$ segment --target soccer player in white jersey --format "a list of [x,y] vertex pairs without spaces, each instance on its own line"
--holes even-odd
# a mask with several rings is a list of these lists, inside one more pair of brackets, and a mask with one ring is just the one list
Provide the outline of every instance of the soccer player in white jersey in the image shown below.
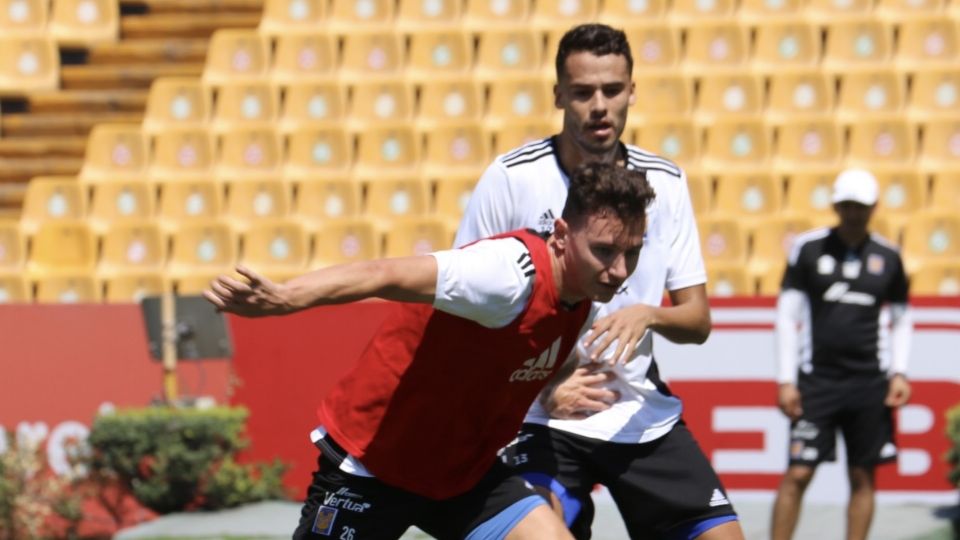
[[[603,305],[592,334],[581,341],[582,363],[571,376],[544,392],[529,412],[517,440],[504,451],[504,460],[516,467],[551,500],[577,538],[589,538],[594,509],[590,496],[594,484],[605,484],[616,501],[631,538],[670,538],[720,540],[744,538],[736,515],[714,470],[681,419],[682,404],[660,379],[653,357],[653,331],[677,343],[703,343],[712,327],[705,289],[706,277],[684,172],[671,161],[620,141],[629,107],[637,98],[631,76],[633,59],[624,33],[604,25],[588,24],[572,28],[561,40],[556,58],[557,82],[554,90],[556,106],[565,112],[562,132],[499,156],[484,173],[472,196],[454,242],[458,245],[523,226],[548,232],[567,196],[570,172],[583,162],[607,162],[644,171],[657,196],[648,211],[645,245],[637,270],[609,304]],[[594,361],[605,350],[615,357],[632,355],[632,362],[612,368]],[[671,307],[661,306],[665,288],[671,297]]]

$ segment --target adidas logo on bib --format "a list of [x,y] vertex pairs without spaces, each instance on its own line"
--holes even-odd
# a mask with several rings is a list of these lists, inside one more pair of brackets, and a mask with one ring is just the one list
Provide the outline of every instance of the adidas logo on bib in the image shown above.
[[714,507],[726,505],[730,504],[728,500],[722,492],[718,489],[714,489],[711,498],[709,502],[709,507]]

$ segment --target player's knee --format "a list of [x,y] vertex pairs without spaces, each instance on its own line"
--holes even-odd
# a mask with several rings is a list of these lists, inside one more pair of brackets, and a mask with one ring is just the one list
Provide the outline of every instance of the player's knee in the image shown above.
[[528,513],[521,521],[516,524],[506,536],[504,540],[573,540],[572,536],[567,529],[565,524],[546,506],[539,506]]
[[803,466],[790,466],[784,478],[785,482],[801,490],[805,489],[812,480],[815,470],[813,467]]

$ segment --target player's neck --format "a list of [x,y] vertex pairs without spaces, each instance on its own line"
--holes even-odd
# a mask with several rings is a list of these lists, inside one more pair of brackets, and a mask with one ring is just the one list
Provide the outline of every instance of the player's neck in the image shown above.
[[585,151],[578,146],[571,135],[564,131],[557,135],[555,139],[557,147],[558,157],[559,162],[564,172],[568,176],[580,165],[585,162],[592,162],[615,163],[623,165],[624,158],[621,150],[622,146],[619,142],[608,152],[601,154],[590,153]]
[[850,248],[856,248],[863,244],[869,236],[869,230],[865,228],[855,227],[846,227],[841,223],[837,228],[837,235],[843,244]]

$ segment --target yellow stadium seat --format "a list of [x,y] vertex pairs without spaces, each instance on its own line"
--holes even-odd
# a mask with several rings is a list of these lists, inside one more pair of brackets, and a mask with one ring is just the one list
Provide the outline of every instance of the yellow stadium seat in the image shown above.
[[211,37],[202,79],[204,84],[214,86],[233,81],[259,82],[265,80],[268,74],[267,70],[270,62],[267,37],[254,29],[221,29],[214,32]]
[[687,174],[687,180],[688,190],[695,215],[700,216],[704,216],[709,214],[713,211],[714,203],[714,195],[713,182],[711,178],[707,176],[699,174]]
[[257,226],[260,221],[271,220],[286,217],[290,212],[291,201],[290,186],[284,182],[275,180],[254,181],[248,180],[242,180],[235,182],[227,182],[226,187],[226,195],[224,209],[224,217],[230,221],[235,230],[244,231]]
[[421,145],[420,136],[410,127],[399,127],[397,128],[372,128],[359,133],[357,137],[357,160],[353,169],[353,175],[360,180],[392,179],[399,177],[416,177],[419,170]]
[[436,188],[434,214],[447,223],[449,230],[456,230],[468,203],[478,179],[476,176],[446,178],[436,181]]
[[[847,21],[836,21],[828,23],[826,27],[826,40],[824,57],[821,66],[829,72],[844,73],[859,69],[873,69],[887,65],[891,58],[893,47],[893,30],[892,26],[866,15],[865,17]],[[850,3],[854,5],[861,3],[863,0]]]
[[161,77],[154,80],[149,90],[142,128],[145,133],[154,134],[166,129],[183,127],[188,128],[200,128],[210,119],[211,101],[211,92],[195,77]]
[[788,21],[795,21],[803,18],[806,0],[741,0],[737,15],[738,19],[744,24],[756,26],[759,34],[763,26]]
[[736,217],[703,217],[698,219],[698,227],[702,252],[708,267],[716,262],[733,264],[745,262],[747,253],[747,234]]
[[142,180],[145,176],[149,155],[147,140],[139,124],[98,124],[93,127],[87,140],[83,167],[79,174],[79,179],[84,182],[96,182],[113,179]]
[[914,70],[921,66],[951,68],[955,70],[960,53],[960,39],[956,21],[945,17],[942,13],[934,12],[922,17],[906,17],[899,21],[899,32],[896,59],[897,64],[904,69]]
[[107,303],[139,303],[147,296],[158,296],[166,292],[168,288],[162,273],[158,272],[148,273],[138,273],[122,274],[101,278],[103,293],[103,301]]
[[713,297],[754,296],[755,288],[751,279],[742,267],[734,264],[726,264],[719,262],[713,262],[707,265],[707,295]]
[[152,155],[149,171],[150,180],[157,181],[180,179],[212,179],[215,160],[213,140],[205,128],[172,128],[153,134]]
[[151,219],[155,211],[155,190],[152,184],[141,181],[133,180],[131,181],[106,181],[96,184],[92,190],[91,200],[87,218],[94,229],[98,231],[105,231],[119,223],[134,220]]
[[816,24],[829,23],[835,21],[862,20],[870,18],[872,8],[874,4],[874,0],[808,0],[804,15]]
[[[630,43],[634,62],[635,75],[644,72],[655,72],[659,74],[669,74],[680,65],[682,55],[681,34],[678,28],[659,22],[649,22],[637,23],[629,22],[623,29]],[[548,50],[552,51],[557,49],[553,48]]]
[[801,216],[779,216],[771,216],[757,222],[751,232],[751,251],[748,262],[748,272],[762,283],[765,277],[769,272],[773,271],[782,273],[784,265],[787,259],[795,237],[800,234],[814,228],[814,223],[808,218]]
[[166,288],[178,296],[195,295],[200,295],[205,290],[209,289],[212,282],[218,277],[225,274],[230,275],[236,279],[241,278],[238,274],[222,270],[211,271],[203,269],[197,269],[192,272],[184,274],[164,274]]
[[430,191],[427,183],[418,179],[379,181],[368,184],[366,190],[366,201],[364,214],[378,225],[386,228],[398,220],[428,215],[430,205]]
[[347,131],[340,127],[300,127],[287,135],[287,157],[284,167],[284,177],[292,181],[304,179],[321,179],[333,176],[343,176],[349,173],[353,160],[353,142]]
[[669,14],[669,18],[672,23],[679,26],[693,25],[705,21],[720,21],[733,19],[737,8],[737,3],[733,0],[717,0],[708,2],[693,0],[673,0]]
[[801,17],[794,16],[788,19],[772,21],[763,20],[756,28],[756,42],[752,65],[757,72],[778,74],[783,72],[814,67],[819,63],[822,50],[821,40],[818,28],[803,21]]
[[262,128],[274,125],[278,117],[278,97],[274,87],[266,82],[241,82],[239,83],[225,83],[215,88],[215,97],[211,125],[211,129],[215,132],[226,132],[241,128],[249,128],[253,127]]
[[878,170],[883,167],[891,166],[900,167],[911,164],[916,156],[917,144],[915,127],[902,120],[886,121],[860,120],[850,126],[850,139],[847,162],[854,165],[862,165]]
[[826,169],[833,170],[840,164],[844,156],[843,137],[842,129],[831,119],[822,120],[797,118],[799,119],[786,121],[776,126],[777,142],[775,168],[783,172],[813,171]]
[[43,36],[47,30],[49,15],[49,2],[45,0],[1,0],[0,5],[0,31],[5,36],[12,37]]
[[953,68],[922,68],[915,71],[911,76],[912,80],[908,111],[909,117],[913,120],[922,122],[931,119],[950,117],[960,117],[960,71]]
[[693,91],[694,83],[693,79],[678,73],[659,75],[651,75],[642,73],[634,76],[634,80],[637,90],[643,94],[631,108],[628,118],[628,125],[640,127],[649,120],[663,120],[681,117],[689,117],[693,110]]
[[598,16],[599,0],[568,0],[564,1],[544,2],[538,1],[534,3],[531,15],[531,22],[534,27],[545,30],[560,28],[568,29],[578,24],[590,21],[596,21]]
[[387,30],[392,28],[396,14],[395,0],[332,0],[328,22],[328,27],[338,32],[347,32],[359,29],[366,30]]
[[347,218],[356,218],[361,214],[362,208],[361,185],[347,178],[333,179],[321,177],[319,178],[300,181],[295,187],[295,194],[292,216],[302,223],[313,224],[311,228],[315,227],[316,223]]
[[0,220],[0,275],[18,272],[25,262],[26,256],[26,252],[25,239],[16,220]]
[[184,225],[170,235],[170,255],[166,270],[168,276],[175,279],[194,274],[214,274],[230,272],[237,262],[238,244],[236,233],[225,223],[214,220],[202,220]]
[[875,16],[888,20],[894,23],[906,22],[912,19],[935,15],[943,15],[946,2],[943,0],[878,0],[877,4],[874,10]]
[[208,220],[220,216],[223,210],[223,195],[221,186],[210,180],[175,180],[160,183],[158,209],[158,217],[164,226],[172,229],[184,224],[199,220]]
[[949,296],[955,296],[960,295],[960,258],[944,261],[935,261],[925,262],[912,272],[910,283],[910,292],[914,295]]
[[388,79],[398,79],[402,77],[405,63],[404,47],[399,34],[388,30],[374,31],[359,31],[353,30],[343,36],[342,62],[339,71],[339,75],[343,81],[348,83]]
[[683,69],[693,77],[713,72],[734,72],[748,68],[751,55],[748,30],[735,22],[721,22],[706,21],[697,23],[688,27]]
[[458,29],[420,30],[410,36],[410,49],[409,60],[405,70],[406,79],[417,84],[439,84],[442,80],[462,78],[470,74],[474,58],[473,44],[468,35]]
[[960,173],[955,171],[935,174],[932,179],[932,185],[928,202],[928,206],[933,209],[946,210],[955,210],[960,207]]
[[501,80],[491,85],[485,124],[493,130],[508,123],[536,121],[548,118],[554,109],[553,84],[538,76],[522,78],[518,77]]
[[762,296],[777,296],[781,291],[783,278],[786,265],[786,259],[779,264],[771,267],[765,272],[757,277],[757,293]]
[[545,121],[530,120],[512,123],[507,122],[489,131],[493,141],[493,148],[492,155],[500,155],[508,152],[525,144],[552,136],[559,131],[549,122]]
[[84,221],[58,221],[41,223],[33,235],[30,244],[30,254],[27,263],[27,269],[30,276],[75,274],[92,271],[97,257],[95,236]]
[[925,171],[960,171],[960,117],[943,119],[930,119],[922,125],[923,141],[920,166]]
[[279,37],[295,33],[312,32],[323,25],[327,17],[327,0],[265,0],[263,4],[263,13],[259,27],[260,32],[273,37]]
[[60,58],[55,42],[47,36],[29,37],[9,37],[3,34],[0,38],[0,95],[24,95],[30,92],[45,90],[53,90],[58,88],[60,79]]
[[839,78],[840,82],[837,116],[841,122],[854,123],[866,118],[885,119],[896,118],[902,111],[905,103],[906,85],[905,78],[898,73],[891,70],[877,70],[869,72],[856,72],[841,74]]
[[437,28],[455,28],[459,25],[462,14],[462,0],[399,0],[396,25],[401,31],[409,33],[414,37],[420,32]]
[[528,77],[532,74],[541,72],[543,58],[542,43],[539,34],[524,28],[500,29],[501,28],[484,30],[479,36],[479,43],[476,62],[473,72],[474,77],[480,80],[493,83],[494,88],[505,82],[501,79],[509,77]]
[[32,235],[43,223],[70,221],[83,219],[86,215],[87,209],[87,192],[75,177],[34,177],[27,185],[22,207],[20,223],[21,231],[27,235]]
[[457,125],[436,128],[425,133],[425,153],[421,174],[425,179],[441,181],[447,177],[466,176],[474,175],[478,178],[490,161],[490,144],[488,136],[479,123]]
[[814,69],[800,71],[776,73],[770,80],[769,101],[767,107],[766,115],[769,121],[776,122],[791,119],[830,119],[836,102],[833,81],[819,70]]
[[624,25],[628,21],[632,22],[637,20],[648,21],[656,21],[664,19],[669,10],[667,0],[648,0],[644,1],[630,0],[604,0],[601,4],[598,16],[600,22],[610,25]]
[[923,209],[926,197],[926,177],[922,176],[913,168],[905,168],[900,170],[892,169],[879,171],[876,175],[879,187],[879,198],[876,212],[876,216],[883,219],[890,231],[900,231],[911,216]]
[[412,86],[401,80],[367,83],[359,83],[352,85],[351,90],[349,124],[352,130],[362,130],[369,127],[401,126],[410,122],[414,114],[414,90]]
[[833,211],[832,202],[833,183],[840,170],[839,166],[837,169],[817,172],[799,173],[791,173],[787,180],[784,202],[785,211],[790,214],[807,217],[813,221],[814,226],[819,226],[837,221]]
[[281,88],[281,108],[279,124],[279,129],[285,133],[289,133],[303,127],[331,126],[342,124],[347,117],[347,100],[345,87],[335,81],[319,82],[293,83]]
[[313,255],[308,266],[312,269],[338,264],[374,259],[381,256],[381,240],[379,234],[371,221],[360,218],[353,218],[326,222],[318,228],[313,236]]
[[275,219],[262,222],[244,232],[241,237],[241,263],[273,280],[284,281],[305,272],[309,254],[309,236],[301,224],[295,221]]
[[386,231],[384,239],[384,257],[399,257],[425,255],[436,251],[450,249],[452,241],[452,235],[446,223],[440,219],[429,217],[420,217],[396,222]]
[[337,61],[337,45],[334,36],[313,30],[309,32],[289,33],[277,36],[273,59],[269,72],[269,81],[275,84],[284,85],[329,82],[336,77]]
[[464,27],[469,31],[482,31],[507,27],[526,27],[531,13],[531,0],[466,0],[464,14],[462,19]]
[[218,148],[217,177],[224,180],[276,178],[280,176],[283,160],[280,136],[272,127],[241,127],[218,135]]
[[164,266],[166,253],[165,238],[159,226],[154,222],[143,220],[138,222],[128,222],[116,225],[105,231],[101,241],[102,249],[96,273],[102,278],[131,273],[158,273]]
[[782,186],[780,178],[774,176],[766,172],[749,174],[722,174],[717,177],[716,186],[714,215],[719,216],[739,218],[743,224],[747,225],[758,219],[765,219],[779,212],[782,202]]
[[35,302],[40,303],[56,303],[65,304],[88,303],[96,303],[100,301],[100,292],[96,282],[92,276],[83,274],[65,275],[49,275],[37,276],[32,280],[36,289]]
[[765,168],[770,160],[771,154],[772,135],[770,128],[758,119],[745,120],[717,121],[708,125],[705,130],[705,140],[702,166],[709,171],[730,171],[734,169],[755,170]]
[[54,0],[52,4],[52,11],[47,33],[52,37],[62,46],[89,46],[116,41],[119,35],[120,9],[118,0]]
[[907,222],[903,230],[903,241],[902,245],[904,261],[909,272],[928,262],[942,260],[960,258],[960,219],[955,211],[928,211],[921,213],[915,213]]
[[27,303],[31,301],[31,293],[27,284],[21,275],[17,274],[0,274],[0,304]]
[[701,137],[699,132],[691,121],[675,121],[650,122],[644,125],[639,129],[634,141],[637,145],[650,151],[674,161],[689,172],[698,168],[702,150]]
[[749,74],[722,74],[718,75],[706,75],[700,78],[699,91],[699,98],[696,110],[697,121],[701,123],[708,123],[716,119],[724,118],[728,119],[747,118],[760,114],[765,104],[764,85],[760,77]]
[[425,82],[420,89],[419,109],[417,116],[417,123],[427,129],[432,126],[440,125],[448,123],[460,123],[480,120],[483,115],[483,93],[481,87],[468,76],[460,79]]

